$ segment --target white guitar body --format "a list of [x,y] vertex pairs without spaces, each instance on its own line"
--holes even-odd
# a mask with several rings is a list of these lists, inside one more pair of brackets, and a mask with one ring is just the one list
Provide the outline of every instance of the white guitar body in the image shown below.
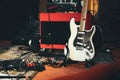
[[[66,49],[65,47],[64,52],[66,56],[68,52],[68,58],[70,58],[72,60],[77,61],[81,61],[90,60],[94,57],[95,53],[94,44],[93,46],[92,38],[96,30],[95,26],[91,26],[93,27],[89,30],[86,30],[83,32],[78,31],[78,29],[80,25],[76,25],[75,22],[75,18],[72,18],[70,21],[70,28],[71,34],[67,44],[67,48],[69,49]],[[78,34],[79,34],[79,38],[78,36],[77,38],[78,42],[77,40],[76,45],[74,45],[75,39]],[[81,37],[80,36],[80,35],[85,35]],[[83,42],[80,42],[81,41]]]

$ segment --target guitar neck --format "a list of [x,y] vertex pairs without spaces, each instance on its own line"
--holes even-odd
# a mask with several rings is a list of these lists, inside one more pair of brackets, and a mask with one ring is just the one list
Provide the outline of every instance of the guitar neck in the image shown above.
[[86,18],[88,5],[88,0],[83,0],[83,1],[82,14],[81,13],[80,26],[79,31],[85,31]]

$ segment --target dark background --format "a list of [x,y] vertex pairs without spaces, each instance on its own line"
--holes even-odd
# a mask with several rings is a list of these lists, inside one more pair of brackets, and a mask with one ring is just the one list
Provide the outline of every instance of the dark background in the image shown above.
[[[24,29],[26,22],[29,22],[30,20],[30,16],[32,16],[32,20],[38,20],[39,6],[39,0],[0,0],[0,39],[5,39],[9,40],[13,37],[14,37],[16,33],[23,29]],[[120,42],[120,0],[99,0],[99,9],[98,14],[99,16],[98,25],[102,28],[103,32],[103,37],[105,42]]]
[[99,26],[102,28],[103,32],[103,37],[105,42],[120,42],[120,0],[99,0],[100,5],[98,6],[100,7],[99,12]]
[[17,32],[18,33],[21,29],[22,31],[26,26],[26,22],[27,24],[30,20],[30,16],[31,16],[33,21],[36,20],[38,20],[39,0],[0,0],[0,39],[7,39],[9,40],[15,36]]

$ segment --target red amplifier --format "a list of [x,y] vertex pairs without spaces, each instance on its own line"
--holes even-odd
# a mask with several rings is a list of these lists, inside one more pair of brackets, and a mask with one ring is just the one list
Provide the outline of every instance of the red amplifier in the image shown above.
[[[72,18],[74,17],[76,21],[76,24],[80,24],[80,21],[81,13],[41,13],[39,14],[40,26],[39,25],[41,39],[40,42],[40,48],[56,49],[64,49],[65,45],[66,41],[67,42],[70,35],[69,23],[71,19]],[[91,28],[92,24],[92,17],[90,13],[87,14],[86,24],[86,28],[87,30]]]

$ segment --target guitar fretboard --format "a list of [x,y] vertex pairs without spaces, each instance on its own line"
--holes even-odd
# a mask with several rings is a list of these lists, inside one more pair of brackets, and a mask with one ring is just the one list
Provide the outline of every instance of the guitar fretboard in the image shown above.
[[83,0],[82,15],[81,14],[80,26],[79,31],[85,31],[86,18],[88,5],[88,0]]

